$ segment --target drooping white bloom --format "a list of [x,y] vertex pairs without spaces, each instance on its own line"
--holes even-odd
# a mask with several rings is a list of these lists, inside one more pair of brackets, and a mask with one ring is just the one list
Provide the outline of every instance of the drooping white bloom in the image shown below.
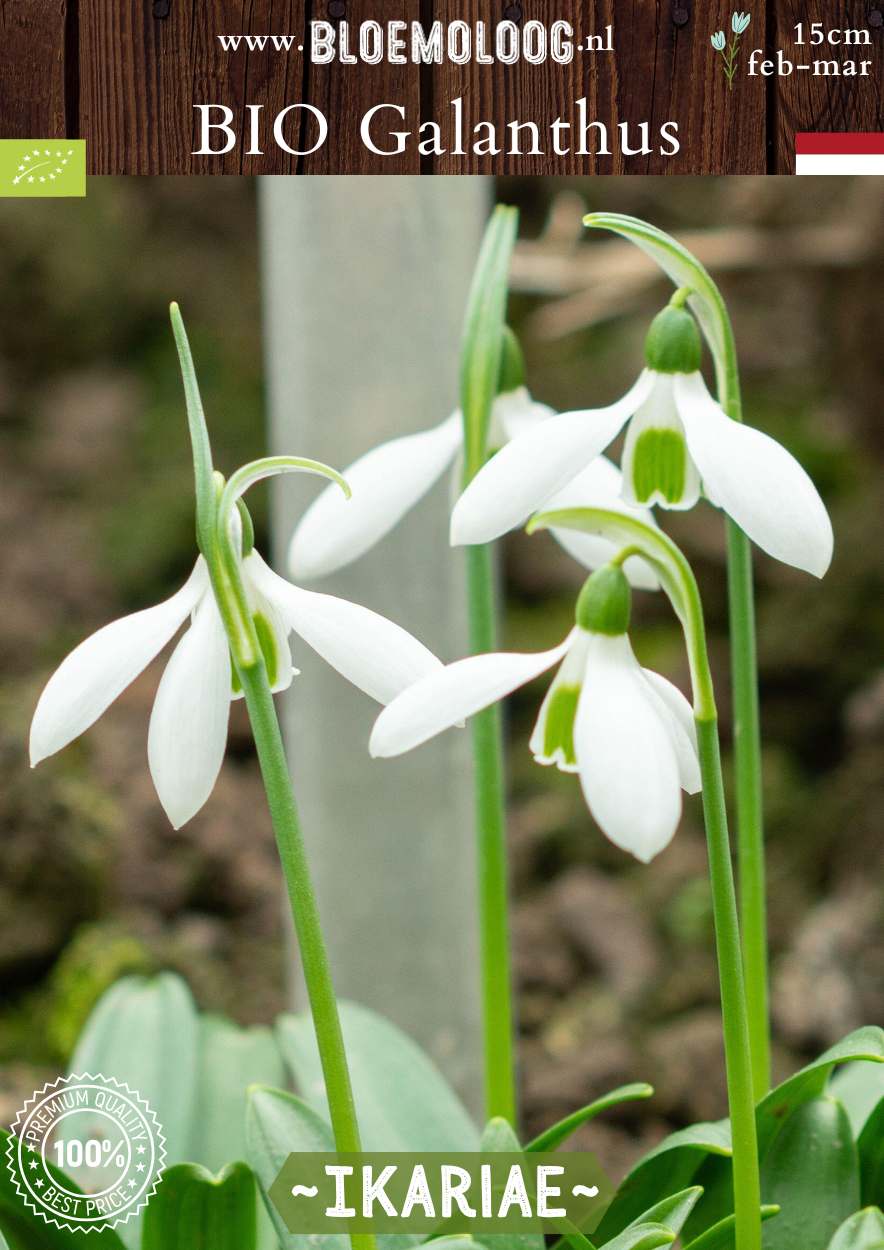
[[[229,646],[204,559],[200,556],[186,584],[165,602],[112,622],[82,642],[63,662],[50,679],[39,700],[31,726],[30,751],[32,767],[65,746],[87,729],[168,643],[189,616],[191,623],[173,651],[160,682],[151,716],[148,737],[149,766],[160,801],[176,829],[198,812],[211,794],[224,756],[231,698],[237,696]],[[426,648],[403,629],[370,610],[339,598],[304,590],[277,576],[254,550],[242,562],[243,579],[273,691],[286,690],[295,674],[288,636],[293,631],[343,675],[377,701],[387,703],[410,684],[442,665]]]
[[607,628],[592,629],[578,607],[578,624],[558,647],[541,653],[493,653],[469,657],[427,675],[392,701],[378,717],[368,746],[373,757],[390,757],[406,752],[498,701],[555,666],[560,666],[540,709],[530,744],[535,760],[579,775],[586,801],[599,827],[614,843],[646,863],[669,843],[680,821],[682,789],[694,794],[701,787],[693,716],[687,700],[670,681],[638,665],[625,630],[626,617]]
[[475,477],[456,504],[452,514],[451,541],[455,544],[487,542],[520,524],[564,488],[605,449],[629,420],[622,468],[624,501],[636,505],[682,509],[692,507],[701,493],[733,519],[757,545],[776,558],[822,577],[832,558],[833,537],[830,519],[811,479],[792,455],[767,434],[729,418],[709,392],[700,371],[701,346],[695,323],[685,310],[669,307],[655,319],[646,348],[648,366],[625,397],[608,408],[562,413],[509,443]]
[[[461,412],[455,412],[438,426],[416,434],[399,437],[375,447],[342,472],[353,494],[346,500],[332,483],[324,489],[305,513],[292,536],[288,557],[289,573],[298,580],[314,579],[331,573],[360,557],[393,529],[403,517],[459,459],[464,439]],[[554,409],[534,401],[524,386],[498,395],[492,410],[491,447],[499,447],[554,418]],[[567,493],[555,506],[617,506],[619,491],[619,470],[604,458],[585,474],[572,476]],[[613,549],[604,540],[555,529],[554,535],[576,559],[592,570],[613,556]],[[645,562],[633,558],[625,568],[635,586],[653,588],[658,583]],[[643,510],[640,515],[647,520],[650,514]]]
[[725,35],[723,31],[716,31],[711,37],[711,43],[714,49],[718,51],[723,51],[726,43]]

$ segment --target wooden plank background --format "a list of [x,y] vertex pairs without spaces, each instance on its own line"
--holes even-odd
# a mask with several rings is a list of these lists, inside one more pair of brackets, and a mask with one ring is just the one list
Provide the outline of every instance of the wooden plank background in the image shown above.
[[[738,75],[731,93],[708,40],[712,29],[730,29],[731,0],[397,0],[228,0],[0,0],[0,138],[85,137],[90,171],[103,174],[416,173],[456,174],[792,173],[796,130],[884,130],[881,59],[884,48],[884,0],[842,0],[745,0],[753,18],[742,49],[792,47],[796,21],[870,31],[871,47],[805,48],[807,59],[853,57],[874,61],[869,78],[833,78],[795,72],[787,78]],[[603,33],[613,23],[615,55],[578,55],[571,65],[476,66],[313,65],[299,52],[221,51],[217,33],[306,33],[310,20],[347,20],[353,27],[367,19],[498,21],[505,17],[515,21],[570,19],[580,33]],[[555,117],[570,118],[579,97],[587,97],[589,116],[607,122],[611,156],[420,156],[413,139],[402,156],[375,156],[359,141],[358,118],[373,104],[388,101],[403,105],[412,132],[422,120],[437,120],[450,147],[452,99],[461,97],[468,128],[482,118],[503,126],[512,119],[537,122],[545,139]],[[239,121],[246,103],[263,106],[264,154],[246,155],[244,141],[224,157],[194,157],[196,102],[225,102]],[[272,119],[285,105],[304,102],[317,106],[329,118],[330,140],[312,156],[296,157],[279,148],[270,137]],[[650,122],[652,155],[622,155],[616,142],[617,126],[628,125],[631,146],[637,146],[639,121]],[[669,159],[656,152],[660,124],[677,119],[681,152]],[[300,109],[290,116],[286,132],[306,148],[313,121]]]

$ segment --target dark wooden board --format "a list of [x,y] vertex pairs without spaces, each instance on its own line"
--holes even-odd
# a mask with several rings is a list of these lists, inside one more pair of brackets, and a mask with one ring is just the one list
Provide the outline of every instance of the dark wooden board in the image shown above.
[[[739,72],[730,91],[709,37],[718,27],[730,34],[730,0],[481,0],[89,0],[0,0],[0,137],[85,137],[91,173],[291,174],[372,173],[502,174],[761,173],[793,172],[795,132],[803,130],[882,130],[884,13],[860,0],[752,0],[752,22],[742,41],[741,60],[757,46],[770,58],[780,46],[795,60],[794,28],[797,21],[870,31],[871,46],[805,48],[809,59],[872,59],[873,74],[857,79],[799,73],[770,77]],[[578,53],[572,64],[456,65],[312,65],[304,52],[221,48],[217,34],[294,34],[306,42],[310,19],[357,24],[364,20],[485,21],[492,27],[505,16],[519,24],[571,19],[579,35],[614,33],[614,53]],[[272,140],[272,121],[283,108],[310,103],[328,118],[329,136],[323,147],[310,155],[291,155]],[[196,103],[223,103],[232,109],[240,143],[225,156],[197,156]],[[360,118],[380,102],[404,107],[404,123],[391,112],[377,117],[376,134],[397,128],[413,132],[402,155],[374,155],[359,137]],[[460,98],[468,140],[477,121],[494,122],[503,151],[497,156],[454,152],[452,100]],[[609,151],[580,156],[573,133],[582,96],[588,119],[606,123]],[[532,155],[526,132],[521,156],[507,151],[507,122],[536,122],[542,154]],[[305,109],[290,114],[284,134],[303,152],[316,125]],[[261,106],[261,154],[248,154],[243,134],[246,104]],[[437,121],[445,153],[419,155],[415,132],[422,121]],[[549,126],[558,117],[572,123],[568,155],[555,155]],[[660,130],[667,121],[678,121],[679,152],[664,156]],[[640,121],[648,122],[649,154],[623,151],[641,145]]]
[[78,137],[67,114],[66,85],[76,86],[77,63],[66,65],[66,48],[71,34],[66,27],[67,7],[65,0],[0,0],[0,137],[11,138]]

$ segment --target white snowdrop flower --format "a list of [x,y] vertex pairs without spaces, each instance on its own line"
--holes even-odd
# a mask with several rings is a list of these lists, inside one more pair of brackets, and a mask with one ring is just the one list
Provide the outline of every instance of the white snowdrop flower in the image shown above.
[[530,743],[536,761],[578,774],[589,809],[608,839],[646,863],[669,843],[680,821],[682,789],[695,794],[701,786],[692,708],[679,690],[664,678],[638,665],[627,635],[631,590],[621,569],[610,564],[590,577],[578,601],[576,626],[559,646],[541,653],[494,653],[468,657],[425,676],[391,702],[376,720],[368,749],[376,757],[396,756],[415,747],[496,702],[553,667],[560,665],[541,707]]
[[751,15],[747,12],[733,12],[731,22],[732,31],[738,36],[745,32],[751,22]]
[[723,51],[726,43],[725,35],[723,31],[717,31],[710,37],[713,48],[718,51]]
[[[41,694],[31,725],[30,754],[32,767],[65,746],[88,729],[173,637],[189,616],[190,623],[171,655],[157,690],[148,733],[148,760],[157,794],[173,826],[179,828],[201,809],[212,791],[224,756],[231,699],[239,696],[238,683],[205,560],[200,555],[186,584],[168,600],[110,623],[82,642],[60,665]],[[243,580],[272,690],[286,690],[295,674],[288,636],[293,631],[346,678],[379,702],[386,702],[442,663],[403,629],[370,610],[339,598],[304,590],[276,575],[254,549],[242,561]]]
[[475,477],[456,504],[452,515],[451,540],[454,544],[486,542],[519,525],[576,478],[599,455],[628,422],[623,462],[623,499],[630,504],[680,509],[693,507],[701,493],[730,516],[757,545],[778,559],[822,577],[832,560],[833,534],[827,511],[809,476],[792,455],[770,436],[730,418],[710,394],[700,372],[701,344],[695,321],[685,309],[670,305],[654,319],[646,343],[647,366],[625,397],[607,408],[562,413],[508,443]]
[[[353,494],[348,500],[330,483],[307,510],[295,530],[289,548],[288,565],[291,576],[303,581],[328,575],[361,556],[390,532],[409,510],[425,496],[446,470],[458,464],[463,443],[463,421],[458,410],[435,428],[382,443],[342,470]],[[556,416],[553,409],[535,401],[523,385],[498,395],[493,406],[489,443],[496,449]],[[588,505],[615,506],[619,492],[619,472],[611,462],[602,459],[591,471],[570,481],[567,498],[556,502],[556,506]],[[613,551],[602,539],[554,530],[555,536],[573,557],[592,570],[612,557]],[[654,589],[657,580],[642,560],[632,559],[625,568],[634,585]]]

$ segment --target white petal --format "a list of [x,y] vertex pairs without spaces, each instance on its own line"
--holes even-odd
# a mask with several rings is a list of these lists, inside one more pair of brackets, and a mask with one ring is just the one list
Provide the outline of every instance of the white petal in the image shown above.
[[374,757],[395,756],[414,748],[494,703],[555,665],[564,657],[572,642],[573,633],[559,646],[543,653],[493,653],[467,657],[431,674],[406,690],[379,715],[371,735],[369,750]]
[[385,536],[423,495],[427,493],[453,459],[462,441],[461,413],[455,412],[441,424],[427,431],[395,439],[379,445],[342,471],[351,489],[352,498],[346,499],[337,485],[331,484],[322,492],[304,514],[292,537],[288,557],[288,569],[297,579],[308,579],[326,575],[358,558]]
[[137,612],[106,625],[77,646],[54,673],[42,693],[35,712],[30,732],[30,756],[32,766],[61,749],[87,729],[157,655],[176,632],[208,585],[208,574],[201,556],[185,585],[173,596],[156,606]]
[[675,384],[676,401],[686,429],[689,448],[702,477],[705,494],[732,517],[753,542],[777,559],[822,577],[832,558],[833,536],[831,522],[822,501],[808,474],[785,448],[763,432],[730,419],[710,395],[700,374],[679,375]]
[[[699,474],[688,450],[684,428],[676,407],[673,389],[673,379],[679,375],[657,375],[651,393],[629,423],[626,436],[622,462],[625,501],[634,505],[642,504],[649,506],[656,504],[669,509],[684,510],[692,508],[699,498],[700,488]],[[669,483],[673,488],[672,494],[665,493],[659,478],[652,478],[653,486],[641,493],[636,490],[636,451],[643,434],[649,436],[649,431],[667,431],[676,439],[681,464],[680,484],[676,481]],[[649,466],[651,470],[659,466],[659,458],[650,457],[658,462]]]
[[575,745],[582,786],[593,817],[610,840],[643,862],[648,862],[667,845],[676,831],[681,811],[681,791],[678,766],[670,735],[625,635],[614,637],[592,635],[588,651],[586,674],[575,721]]
[[[605,456],[598,456],[570,482],[542,505],[543,510],[576,507],[598,507],[636,518],[652,526],[656,525],[652,510],[627,504],[622,497],[622,476],[619,469]],[[550,531],[563,548],[583,566],[591,570],[601,567],[612,559],[623,546],[602,537],[573,530],[553,527]],[[624,564],[623,568],[631,585],[637,588],[655,590],[659,588],[659,580],[650,565],[638,557],[630,557]]]
[[[573,749],[573,720],[585,671],[588,636],[583,630],[576,630],[571,646],[557,672],[544,699],[529,743],[529,747],[537,763],[548,766],[555,764],[560,771],[572,773],[578,771]],[[555,723],[550,724],[550,714],[555,715]],[[564,719],[565,715],[572,722],[569,726]]]
[[699,765],[695,719],[690,703],[675,685],[653,670],[642,669],[644,676],[661,703],[660,713],[668,727],[678,763],[681,787],[689,794],[699,793],[701,787],[701,778]]
[[253,553],[249,567],[250,576],[260,591],[279,611],[293,630],[333,667],[355,685],[380,703],[387,703],[407,687],[430,672],[441,669],[441,662],[421,643],[401,627],[369,609],[334,596],[309,591],[294,586],[273,572],[257,553]]
[[148,740],[148,757],[151,774],[160,800],[173,826],[179,828],[201,809],[211,793],[222,764],[226,742],[231,696],[231,664],[228,642],[213,594],[207,594],[197,606],[191,625],[174,650],[160,682],[150,721]]
[[653,383],[653,375],[646,369],[626,396],[607,408],[564,413],[542,422],[505,446],[488,462],[467,487],[454,509],[451,524],[451,542],[455,545],[490,541],[521,523],[605,449],[646,396]]
[[555,410],[547,405],[534,401],[526,387],[520,387],[511,391],[498,394],[494,402],[492,412],[492,426],[500,435],[500,443],[514,439],[541,422],[555,415]]

